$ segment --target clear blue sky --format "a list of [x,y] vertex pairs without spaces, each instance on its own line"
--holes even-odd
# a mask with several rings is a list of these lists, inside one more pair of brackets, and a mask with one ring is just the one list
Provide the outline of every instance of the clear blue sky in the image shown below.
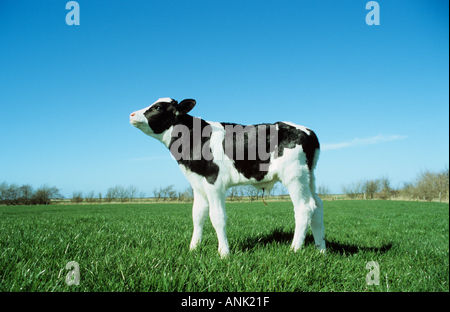
[[316,173],[318,184],[327,184],[333,192],[341,192],[340,184],[388,175],[394,186],[410,181],[422,169],[441,170],[449,165],[449,1],[380,1],[380,25],[368,26],[365,21],[367,1],[249,1],[245,0],[209,1],[80,1],[80,25],[68,26],[65,21],[67,1],[31,1],[1,0],[0,8],[0,182],[56,186],[69,198],[73,191],[104,193],[108,187],[133,184],[150,195],[152,188],[172,184],[179,190],[189,185],[164,146],[129,124],[129,114],[150,104],[162,96],[176,99],[195,98],[198,104],[190,114],[212,121],[228,121],[246,124],[266,122],[289,121],[312,128],[318,134],[322,150]]

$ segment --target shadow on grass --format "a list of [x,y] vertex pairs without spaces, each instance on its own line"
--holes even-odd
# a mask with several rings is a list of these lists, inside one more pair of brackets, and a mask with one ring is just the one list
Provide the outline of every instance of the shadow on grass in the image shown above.
[[343,255],[345,254],[350,255],[355,254],[361,252],[372,252],[382,254],[388,251],[392,248],[392,243],[384,244],[382,246],[378,247],[372,247],[353,245],[332,241],[326,241],[327,252],[333,253],[337,253]]
[[[276,228],[269,234],[257,237],[248,238],[242,243],[241,247],[242,251],[250,251],[258,246],[264,246],[275,243],[276,244],[291,244],[293,239],[294,234],[293,230],[284,231],[284,229]],[[350,255],[360,252],[367,252],[384,253],[388,251],[392,248],[392,243],[385,244],[380,247],[371,247],[361,246],[343,243],[335,241],[327,241],[326,242],[327,253],[334,253],[343,255],[346,254]],[[308,233],[305,239],[304,246],[314,245],[314,239],[312,235]]]
[[276,244],[291,244],[293,237],[293,231],[288,231],[286,232],[282,229],[276,228],[269,234],[264,235],[256,237],[251,237],[247,238],[241,243],[241,247],[242,251],[248,251],[259,246],[264,246],[275,243]]

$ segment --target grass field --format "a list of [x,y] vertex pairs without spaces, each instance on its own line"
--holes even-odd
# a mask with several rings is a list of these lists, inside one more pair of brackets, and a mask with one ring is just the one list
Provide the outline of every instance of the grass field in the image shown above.
[[[289,250],[295,222],[291,202],[273,202],[267,207],[260,203],[227,203],[228,223],[227,230],[231,255],[221,260],[217,251],[217,238],[209,219],[205,227],[202,245],[197,251],[189,252],[188,248],[192,232],[191,204],[130,204],[23,206],[0,207],[0,291],[249,291],[253,292],[268,291],[449,291],[449,205],[440,203],[383,201],[325,201],[325,225],[327,245],[327,256],[321,255],[315,249],[310,231],[303,249],[295,253]],[[65,281],[69,269],[64,268],[69,261],[78,261],[80,269],[80,286],[68,286]],[[366,276],[369,272],[365,264],[370,261],[377,261],[380,267],[379,285],[366,285]]]

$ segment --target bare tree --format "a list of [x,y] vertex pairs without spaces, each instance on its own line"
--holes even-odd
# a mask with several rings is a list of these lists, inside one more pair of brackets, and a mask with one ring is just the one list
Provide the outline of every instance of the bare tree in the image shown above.
[[81,203],[83,201],[83,197],[82,192],[78,191],[74,191],[72,197],[71,202],[77,203]]
[[346,185],[344,184],[341,185],[342,192],[348,197],[353,199],[362,194],[363,192],[362,187],[363,189],[363,183],[359,181],[357,182],[353,182],[349,184]]
[[102,194],[100,191],[97,196],[98,202],[101,203],[102,201]]
[[85,201],[89,203],[93,203],[95,200],[95,192],[93,191],[90,192],[85,195]]
[[234,187],[230,187],[227,191],[226,196],[231,200],[229,201],[233,201],[238,194],[239,187],[237,186],[232,186]]
[[158,201],[161,197],[162,193],[161,195],[162,192],[160,191],[162,190],[160,186],[159,190],[155,187],[153,190],[153,196],[155,199],[155,201]]
[[129,198],[129,194],[128,189],[126,189],[122,186],[121,185],[117,185],[115,188],[115,191],[117,195],[117,197],[120,201],[122,203],[128,200]]
[[60,193],[59,189],[55,187],[50,187],[47,185],[43,185],[34,192],[32,202],[35,204],[42,204],[46,205],[50,204],[52,199],[54,199],[63,198],[63,197]]
[[404,182],[402,189],[402,191],[401,189],[403,195],[410,196],[412,198],[415,194],[415,188],[414,183],[410,182]]
[[361,190],[362,193],[366,194],[366,198],[368,198],[373,199],[375,194],[376,193],[377,193],[380,187],[380,181],[378,180],[367,180],[362,183]]
[[8,189],[8,183],[6,182],[2,182],[0,185],[0,203],[5,203],[7,199]]
[[177,191],[176,192],[176,197],[179,202],[184,201],[186,197],[184,196],[186,195],[184,191],[179,190]]
[[184,195],[185,197],[188,201],[192,201],[194,197],[194,195],[192,187],[190,185],[185,189],[184,193],[186,195]]
[[177,191],[172,188],[175,186],[171,185],[167,187],[167,195],[172,201],[176,199],[177,195]]
[[112,187],[107,189],[107,192],[105,196],[105,201],[109,203],[116,200],[117,196],[115,188]]
[[440,172],[435,172],[428,170],[424,170],[419,173],[416,178],[414,182],[415,188],[415,193],[422,198],[424,197],[427,200],[431,200],[434,198],[439,198],[440,193],[448,196],[449,188],[449,169],[445,169]]
[[29,184],[25,184],[20,187],[20,194],[21,204],[29,205],[31,202],[33,195],[33,187]]
[[258,194],[258,190],[252,185],[245,185],[243,188],[244,194],[252,201],[256,199],[257,199]]
[[170,185],[164,188],[160,188],[161,197],[163,198],[163,201],[166,201],[167,198],[174,199],[176,195],[176,191],[172,188],[175,187],[172,185]]
[[7,204],[10,205],[15,205],[18,203],[20,195],[20,187],[15,183],[11,183],[13,184],[10,184],[8,189],[7,192]]
[[392,195],[394,190],[393,189],[391,186],[390,180],[389,180],[388,176],[385,176],[378,180],[379,182],[379,191],[378,196],[382,199],[389,199]]
[[320,196],[329,195],[330,193],[328,185],[322,184],[318,186],[317,190],[317,194]]
[[246,192],[245,190],[246,186],[244,185],[239,185],[237,191],[237,195],[235,196],[239,197],[239,201],[244,200],[242,199],[246,196]]
[[163,188],[161,186],[159,190],[161,195],[161,196],[164,202],[166,201],[167,195],[167,188]]
[[127,190],[129,198],[130,198],[131,202],[133,202],[133,199],[137,197],[138,192],[138,188],[136,186],[132,185],[130,185]]

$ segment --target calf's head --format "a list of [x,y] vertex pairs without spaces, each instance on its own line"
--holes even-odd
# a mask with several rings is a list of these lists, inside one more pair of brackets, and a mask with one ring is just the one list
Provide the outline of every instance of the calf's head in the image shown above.
[[162,133],[177,123],[178,116],[188,113],[195,105],[196,101],[192,99],[186,99],[179,103],[177,101],[170,98],[159,98],[156,102],[145,108],[134,112],[130,114],[130,123],[134,126],[150,136],[154,136]]

